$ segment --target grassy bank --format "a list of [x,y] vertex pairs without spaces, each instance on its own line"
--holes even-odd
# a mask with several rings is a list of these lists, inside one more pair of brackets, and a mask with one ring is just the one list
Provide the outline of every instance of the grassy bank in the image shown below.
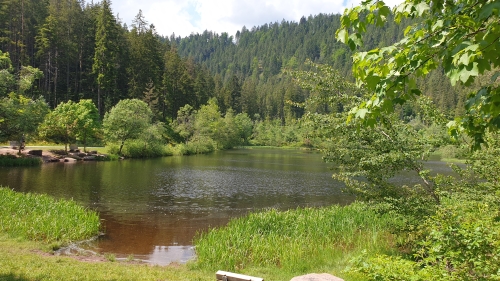
[[[263,277],[268,280],[288,280],[296,275],[311,272],[328,272],[342,277],[342,271],[349,263],[349,259],[366,249],[371,253],[380,252],[390,252],[390,235],[384,230],[389,224],[388,218],[380,218],[360,204],[344,207],[333,207],[318,209],[300,209],[283,212],[272,210],[265,212],[252,214],[246,217],[234,220],[226,227],[213,230],[198,237],[196,244],[199,260],[188,265],[178,265],[163,267],[105,261],[93,262],[84,262],[71,258],[43,254],[39,249],[44,249],[49,241],[65,241],[84,238],[96,231],[94,213],[77,208],[87,212],[87,217],[76,214],[73,201],[56,201],[46,196],[18,194],[5,188],[0,188],[1,213],[0,256],[9,257],[0,260],[0,280],[199,280],[213,280],[215,271],[221,269]],[[75,229],[80,224],[87,225],[89,230]],[[66,228],[60,226],[65,223]]]
[[39,249],[44,244],[32,242],[22,242],[0,235],[0,280],[5,281],[22,281],[35,280],[39,281],[82,280],[96,281],[101,280],[149,280],[154,281],[158,280],[187,281],[213,281],[215,278],[215,272],[196,271],[190,270],[184,265],[178,265],[163,267],[140,264],[103,261],[91,261],[91,257],[85,258],[89,261],[82,261],[78,259],[41,253]]
[[6,188],[0,188],[0,256],[5,258],[0,259],[0,280],[184,280],[214,280],[214,275],[217,270],[224,270],[262,277],[268,280],[289,280],[295,276],[313,272],[327,272],[351,280],[364,280],[343,271],[350,264],[350,260],[365,251],[370,255],[378,253],[392,253],[392,237],[388,232],[392,218],[379,216],[362,204],[357,203],[346,207],[309,208],[284,211],[269,210],[233,220],[225,227],[212,230],[198,236],[195,242],[198,260],[186,265],[173,265],[165,267],[153,266],[131,262],[117,262],[98,257],[64,257],[51,255],[51,249],[58,245],[88,238],[97,234],[99,230],[99,219],[96,213],[83,208],[72,201],[55,200],[45,195],[26,194],[18,193]]
[[111,262],[99,257],[92,256],[70,257],[55,256],[51,252],[53,248],[73,241],[87,239],[99,233],[100,222],[97,213],[85,209],[73,201],[57,200],[45,195],[17,193],[7,188],[0,187],[0,280],[10,281],[33,280],[214,280],[214,273],[209,273],[201,270],[193,271],[184,266],[177,265],[166,267],[151,266],[144,264]]
[[14,155],[0,155],[0,167],[11,167],[32,166],[36,166],[41,164],[42,162],[40,158],[20,157],[18,157]]
[[[242,271],[248,274],[269,274],[266,279],[271,280],[288,280],[294,276],[312,272],[328,272],[338,276],[346,275],[342,272],[349,264],[349,260],[365,251],[369,254],[392,252],[392,238],[388,231],[393,218],[379,216],[362,204],[357,203],[346,207],[334,206],[326,208],[310,208],[293,210],[282,212],[273,210],[265,212],[252,214],[232,221],[225,227],[199,235],[195,242],[198,260],[193,267],[209,270],[223,269],[231,271]],[[356,280],[354,276],[347,276],[351,280]]]
[[99,233],[100,221],[97,213],[83,208],[73,201],[60,200],[56,200],[48,196],[39,194],[29,194],[18,193],[6,188],[0,187],[0,232],[14,238],[18,238],[35,241],[42,241],[46,243],[63,244],[73,241],[86,239],[95,236]]

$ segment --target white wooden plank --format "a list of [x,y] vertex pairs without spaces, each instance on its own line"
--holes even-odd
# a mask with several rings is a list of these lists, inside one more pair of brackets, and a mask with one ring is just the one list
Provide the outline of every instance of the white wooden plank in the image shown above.
[[264,279],[262,278],[249,276],[230,272],[223,271],[219,270],[216,274],[216,279],[219,281],[264,281]]

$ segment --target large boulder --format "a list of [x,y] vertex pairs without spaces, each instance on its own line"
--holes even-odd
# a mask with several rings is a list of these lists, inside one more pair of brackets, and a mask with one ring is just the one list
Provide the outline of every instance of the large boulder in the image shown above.
[[37,156],[42,156],[42,150],[31,150],[27,152],[29,153],[27,154]]
[[345,281],[342,279],[329,274],[324,273],[322,274],[311,274],[295,277],[290,280],[291,281]]
[[87,161],[97,161],[97,157],[95,156],[87,156],[82,158],[84,159],[82,160]]
[[65,157],[67,158],[63,158],[65,159],[62,161],[67,162],[73,163],[77,161],[77,159],[69,157]]

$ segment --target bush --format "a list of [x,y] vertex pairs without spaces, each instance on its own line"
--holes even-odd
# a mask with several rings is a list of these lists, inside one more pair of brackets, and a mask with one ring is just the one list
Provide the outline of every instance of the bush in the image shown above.
[[[487,134],[488,145],[481,150],[475,151],[467,162],[468,166],[463,170],[455,166],[455,170],[459,174],[458,178],[437,177],[438,188],[441,198],[441,204],[435,206],[434,211],[427,216],[423,216],[420,224],[402,235],[401,240],[406,242],[405,251],[401,256],[395,257],[380,256],[376,258],[360,258],[355,260],[355,264],[351,271],[362,273],[374,280],[500,280],[500,216],[499,210],[500,202],[500,175],[498,171],[500,167],[500,141],[497,134]],[[413,212],[419,212],[417,208],[413,208]]]
[[189,142],[185,144],[179,144],[175,146],[169,146],[169,150],[172,155],[176,155],[178,156],[185,155],[206,154],[215,151],[215,144],[213,140],[209,138],[203,138],[197,137],[199,138],[194,138]]
[[436,152],[440,157],[442,159],[461,159],[465,157],[466,157],[469,152],[469,151],[465,146],[449,145],[445,145],[447,146],[440,147]]
[[[142,140],[129,140],[124,144],[122,151],[122,156],[129,158],[149,158],[167,156],[172,155],[171,151],[164,146],[163,144],[154,142],[148,143]],[[113,155],[119,155],[119,144],[108,144],[107,149],[108,152]]]
[[363,273],[373,280],[500,280],[500,240],[500,223],[498,211],[498,207],[490,203],[458,199],[451,199],[445,201],[436,212],[422,223],[415,232],[411,233],[412,239],[412,256],[402,257],[379,256],[375,258],[358,257],[354,260],[354,264],[350,271]]
[[142,140],[131,140],[123,147],[122,154],[124,157],[133,158],[148,158],[166,156],[167,154],[164,148],[164,145],[157,143],[148,143]]

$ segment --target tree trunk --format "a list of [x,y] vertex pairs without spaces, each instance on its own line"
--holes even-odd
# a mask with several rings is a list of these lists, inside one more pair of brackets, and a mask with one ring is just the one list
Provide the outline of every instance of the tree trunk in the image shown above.
[[54,108],[57,107],[57,93],[58,75],[58,69],[59,65],[58,60],[59,52],[58,54],[58,49],[57,46],[55,51],[54,58],[55,63],[54,80],[53,82],[54,86]]
[[98,108],[99,116],[103,116],[102,112],[101,97],[101,87],[98,83],[97,98]]
[[119,149],[119,154],[121,157],[122,153],[122,149],[124,144],[124,141],[122,141],[122,142]]

